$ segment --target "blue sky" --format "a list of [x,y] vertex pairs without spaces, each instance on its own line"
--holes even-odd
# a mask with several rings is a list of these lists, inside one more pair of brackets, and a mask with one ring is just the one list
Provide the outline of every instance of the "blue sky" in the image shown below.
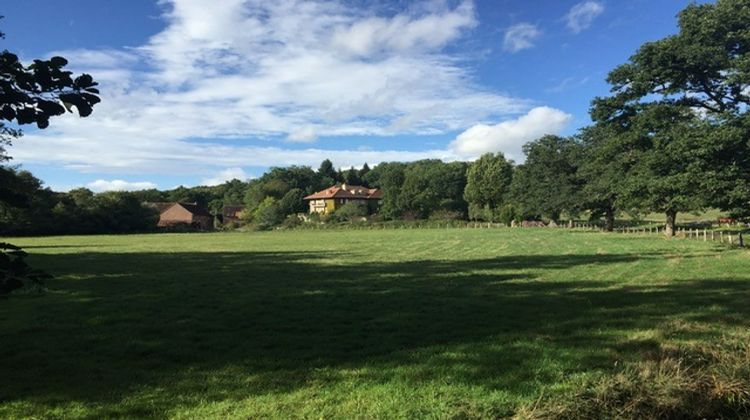
[[587,112],[591,98],[607,94],[606,73],[629,57],[641,44],[677,32],[675,14],[689,1],[606,0],[564,1],[335,1],[177,0],[83,1],[28,0],[4,4],[0,26],[7,36],[2,45],[26,60],[60,54],[70,59],[72,70],[90,72],[101,84],[102,102],[86,120],[70,115],[54,120],[46,131],[25,128],[25,135],[9,150],[15,161],[58,191],[85,185],[97,191],[219,183],[227,179],[259,176],[268,166],[298,164],[316,166],[326,157],[342,168],[383,161],[431,158],[470,160],[485,152],[498,152],[522,162],[521,145],[546,133],[571,134],[589,122]]

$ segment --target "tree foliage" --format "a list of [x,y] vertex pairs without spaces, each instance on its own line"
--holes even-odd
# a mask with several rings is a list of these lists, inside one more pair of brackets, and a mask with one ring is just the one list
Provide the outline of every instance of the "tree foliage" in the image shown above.
[[[678,16],[679,33],[663,39],[645,44],[624,64],[611,71],[607,79],[612,87],[612,96],[594,99],[591,116],[598,123],[615,124],[624,128],[637,138],[655,126],[654,113],[658,113],[668,122],[673,114],[685,115],[689,112],[703,122],[702,139],[697,139],[694,132],[689,132],[689,140],[679,141],[675,138],[673,146],[666,146],[664,140],[672,129],[662,128],[662,140],[651,144],[661,147],[652,150],[647,161],[653,162],[662,159],[661,163],[673,165],[670,170],[685,169],[681,174],[672,172],[669,176],[655,180],[651,184],[662,182],[667,190],[671,182],[687,187],[685,180],[693,176],[691,172],[697,167],[705,169],[708,175],[702,182],[705,203],[740,215],[750,213],[750,144],[750,126],[747,112],[750,106],[750,6],[746,0],[719,0],[714,4],[690,4]],[[683,142],[689,142],[696,152],[688,156],[691,165],[679,165],[675,161],[683,150]],[[699,207],[698,203],[685,205],[686,197],[673,207]],[[660,153],[677,153],[674,159],[668,156],[655,157]],[[644,162],[640,167],[637,178],[652,171],[643,171]],[[672,111],[678,107],[688,111]]]
[[432,212],[444,210],[457,211],[465,215],[467,208],[466,203],[463,198],[463,194],[466,184],[467,163],[463,162],[457,162],[445,163],[439,160],[422,160],[407,165],[404,171],[404,176],[396,204],[401,215],[407,214],[411,217],[426,219]]
[[[34,124],[41,129],[49,127],[49,118],[69,112],[75,107],[80,117],[87,117],[92,113],[94,105],[100,102],[98,85],[88,73],[74,76],[72,72],[65,70],[68,62],[64,57],[56,56],[48,60],[35,59],[30,65],[24,65],[16,54],[3,50],[0,54],[0,121],[0,156],[7,158],[3,146],[9,144],[11,138],[20,136],[20,131],[5,124],[11,123],[19,125]],[[4,38],[4,34],[0,33],[0,38]]]
[[582,149],[575,139],[551,135],[547,135],[535,141],[526,144],[523,148],[526,158],[525,163],[519,166],[514,174],[511,189],[513,200],[518,206],[521,214],[524,218],[534,218],[545,217],[555,221],[559,220],[562,213],[574,214],[581,210],[580,188],[581,184],[577,171]]
[[612,86],[613,96],[597,100],[593,117],[599,120],[622,112],[624,107],[645,100],[668,101],[674,104],[700,108],[717,113],[739,113],[745,111],[750,102],[750,95],[747,90],[750,85],[750,29],[750,4],[745,0],[719,0],[714,4],[691,4],[678,14],[679,33],[654,42],[646,43],[630,58],[629,62],[614,69],[609,75],[607,80]]
[[513,172],[512,163],[506,160],[502,153],[494,154],[489,153],[483,155],[477,160],[469,165],[466,186],[464,193],[464,197],[468,204],[470,219],[495,220],[495,214],[505,201],[510,190]]

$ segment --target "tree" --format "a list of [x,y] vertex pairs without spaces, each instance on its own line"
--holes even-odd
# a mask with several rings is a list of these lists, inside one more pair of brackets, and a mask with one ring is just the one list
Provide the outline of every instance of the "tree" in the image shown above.
[[345,183],[349,185],[361,185],[362,181],[359,176],[359,172],[353,166],[348,170],[344,171],[343,176]]
[[464,217],[468,208],[463,196],[466,185],[467,164],[463,162],[457,162],[445,163],[439,160],[422,160],[408,164],[404,172],[404,177],[398,198],[398,206],[402,215],[420,218],[427,218],[432,212],[444,210],[460,212]]
[[[679,33],[654,42],[644,44],[629,61],[613,70],[608,77],[614,96],[598,100],[601,112],[619,111],[624,103],[634,103],[652,95],[650,101],[667,99],[675,104],[702,108],[710,112],[721,113],[742,113],[750,103],[750,66],[746,65],[750,57],[750,4],[745,0],[719,0],[714,4],[690,4],[678,14]],[[608,104],[615,105],[611,109]]]
[[296,188],[286,193],[278,203],[281,214],[285,216],[305,212],[305,204],[303,200],[305,195],[302,189]]
[[635,164],[634,154],[628,151],[626,135],[615,127],[603,123],[582,129],[579,138],[583,148],[578,170],[580,179],[583,183],[581,198],[583,207],[591,211],[592,217],[604,217],[606,231],[613,231],[616,212],[626,206],[623,202],[624,186],[630,170]]
[[[644,44],[626,63],[614,69],[608,76],[612,95],[605,98],[596,98],[593,103],[592,118],[598,122],[628,121],[651,105],[665,105],[680,106],[695,111],[716,130],[706,133],[715,144],[704,149],[706,162],[714,183],[706,192],[710,204],[735,213],[749,212],[750,202],[750,128],[747,111],[750,107],[750,35],[750,4],[745,0],[719,0],[712,4],[691,4],[678,14],[679,33],[657,41]],[[718,131],[722,132],[722,136],[714,135]]]
[[627,133],[625,141],[628,146],[627,152],[635,158],[633,167],[629,171],[623,188],[624,200],[635,208],[664,213],[666,217],[666,226],[665,233],[669,238],[674,234],[677,213],[702,210],[709,205],[710,191],[715,188],[720,171],[714,170],[712,156],[715,152],[716,143],[711,142],[712,125],[708,121],[699,119],[690,109],[683,106],[671,104],[652,104],[645,107],[633,118],[633,122]]
[[283,221],[284,217],[280,210],[278,202],[274,197],[266,197],[253,212],[252,217],[253,222],[261,229],[267,229],[273,226],[277,225]]
[[[5,147],[11,144],[11,139],[17,138],[22,134],[19,129],[7,126],[5,122],[19,125],[34,124],[40,129],[48,128],[50,117],[61,115],[75,107],[82,118],[91,114],[94,105],[99,102],[97,84],[90,75],[85,74],[72,78],[72,72],[63,69],[69,63],[65,58],[56,56],[48,60],[34,60],[32,64],[25,66],[19,60],[18,56],[4,49],[0,54],[0,163],[9,159]],[[0,278],[22,284],[28,282],[33,283],[41,278],[35,272],[25,269],[20,271],[13,269],[17,265],[22,265],[22,251],[10,245],[0,248],[0,260],[9,262],[0,266]],[[0,200],[14,199],[10,190],[0,191]],[[4,33],[0,32],[0,39],[4,39]],[[4,192],[11,194],[3,196]]]
[[506,160],[502,153],[495,154],[487,153],[471,164],[468,169],[466,187],[464,191],[464,197],[469,206],[469,217],[473,219],[494,220],[494,213],[501,207],[510,188],[513,171],[512,163]]
[[321,180],[321,184],[320,189],[329,187],[339,181],[337,173],[332,163],[329,159],[325,159],[321,164],[317,172],[317,173]]
[[547,135],[523,146],[523,150],[526,155],[526,162],[516,168],[511,186],[513,201],[519,205],[521,216],[525,218],[546,217],[557,222],[564,211],[572,215],[581,209],[580,191],[581,183],[577,173],[580,156],[582,149],[575,139],[551,135]]
[[377,180],[374,184],[375,187],[382,189],[382,200],[380,209],[380,213],[387,219],[395,219],[401,217],[403,210],[400,206],[400,202],[401,188],[404,182],[407,164],[399,162],[390,162],[380,164],[367,175],[372,177],[377,174]]
[[361,184],[368,187],[370,186],[367,180],[367,175],[371,170],[371,169],[365,161],[363,167],[359,170],[358,175],[358,179],[359,177]]
[[[81,74],[73,79],[72,72],[63,69],[69,63],[64,57],[56,56],[48,60],[33,60],[32,64],[25,66],[19,60],[18,56],[4,49],[0,54],[0,120],[20,125],[34,124],[41,129],[47,128],[51,117],[63,114],[67,111],[71,113],[74,106],[80,117],[88,117],[92,112],[93,106],[100,102],[98,85],[89,74]],[[21,132],[0,122],[0,160],[8,158],[2,146],[10,144],[11,138],[19,137]],[[4,38],[4,34],[0,32],[0,38]]]

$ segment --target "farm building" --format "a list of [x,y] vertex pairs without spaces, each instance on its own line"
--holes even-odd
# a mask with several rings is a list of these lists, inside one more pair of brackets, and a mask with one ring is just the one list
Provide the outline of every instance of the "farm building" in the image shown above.
[[204,206],[199,205],[196,203],[173,203],[167,206],[166,203],[155,203],[155,206],[160,212],[159,220],[157,226],[162,227],[187,226],[195,227],[204,230],[209,230],[213,228],[213,217]]
[[378,207],[382,198],[381,190],[377,189],[371,189],[361,186],[342,184],[338,184],[321,191],[320,191],[303,198],[309,205],[309,213],[329,214],[345,204],[351,202],[366,206],[372,211],[375,211]]

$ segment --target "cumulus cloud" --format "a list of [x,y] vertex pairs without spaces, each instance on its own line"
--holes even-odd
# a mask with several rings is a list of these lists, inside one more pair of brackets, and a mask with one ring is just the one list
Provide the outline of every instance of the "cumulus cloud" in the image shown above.
[[601,2],[593,1],[587,1],[576,4],[572,7],[566,15],[565,18],[567,27],[574,33],[578,33],[590,27],[596,17],[597,17],[604,11],[604,7]]
[[539,30],[537,26],[529,23],[518,23],[506,29],[503,42],[503,46],[504,50],[514,53],[524,49],[532,48],[534,46],[534,42],[541,34],[541,30]]
[[199,170],[204,172],[224,168],[251,166],[266,167],[273,166],[306,165],[317,167],[323,159],[330,159],[342,167],[360,166],[365,162],[371,165],[386,161],[410,161],[428,158],[454,160],[458,157],[451,150],[433,149],[420,151],[347,149],[330,149],[316,148],[290,149],[274,146],[241,146],[229,144],[201,143],[170,141],[155,144],[143,142],[143,150],[133,150],[127,142],[111,142],[105,153],[101,153],[98,160],[91,157],[92,149],[100,147],[98,139],[77,138],[64,141],[64,148],[56,149],[50,146],[50,138],[29,133],[15,147],[14,160],[28,162],[43,162],[60,164],[79,172],[101,172],[117,174],[148,174],[193,175]]
[[[102,100],[90,118],[59,117],[47,131],[31,132],[12,149],[18,162],[57,163],[76,170],[109,173],[206,171],[227,167],[311,162],[305,151],[274,148],[273,143],[308,142],[339,136],[360,138],[400,135],[434,135],[462,130],[480,121],[516,115],[527,110],[530,102],[477,86],[465,61],[445,49],[477,25],[473,3],[426,2],[394,15],[375,8],[355,8],[343,0],[280,1],[248,0],[225,0],[220,7],[207,7],[204,0],[163,0],[165,28],[143,45],[125,49],[65,51],[75,71],[90,71],[101,84]],[[435,151],[411,152],[386,151],[378,155],[398,159],[433,157]],[[334,154],[320,147],[308,150],[315,159]],[[521,49],[535,37],[533,33],[510,44]],[[346,163],[361,164],[363,159],[348,157]],[[255,144],[260,140],[272,144],[264,148]]]
[[531,110],[526,114],[516,119],[504,121],[495,125],[477,124],[462,132],[451,144],[451,148],[455,154],[463,157],[472,158],[488,152],[503,152],[505,156],[518,162],[522,162],[525,158],[522,152],[522,146],[526,143],[547,134],[559,134],[567,125],[573,116],[557,109],[548,107],[538,107]]
[[147,181],[141,182],[131,182],[117,179],[113,180],[105,180],[101,179],[88,183],[85,187],[95,192],[116,191],[134,191],[148,189],[157,188],[156,184]]
[[392,18],[368,18],[349,25],[339,26],[333,36],[333,45],[354,54],[367,56],[376,52],[391,51],[398,52],[418,50],[428,50],[442,47],[450,41],[459,37],[463,30],[476,26],[473,4],[469,2],[465,2],[453,10],[444,10],[424,16],[416,17],[405,14],[399,14]]
[[312,127],[306,127],[299,130],[293,132],[289,134],[290,135],[286,138],[290,141],[295,142],[314,142],[317,138],[316,130]]
[[200,184],[207,186],[213,186],[220,185],[232,180],[236,179],[241,181],[245,181],[251,178],[242,168],[238,167],[228,168],[219,172],[212,177],[208,178],[202,180]]

